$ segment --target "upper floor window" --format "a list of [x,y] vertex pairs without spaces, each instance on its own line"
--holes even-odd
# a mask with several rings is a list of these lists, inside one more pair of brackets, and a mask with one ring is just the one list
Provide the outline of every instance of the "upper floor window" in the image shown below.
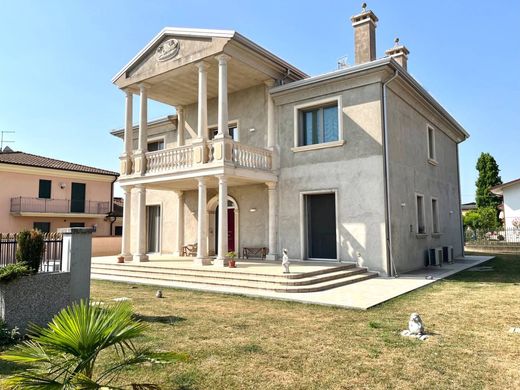
[[[236,123],[230,123],[228,126],[228,133],[229,135],[233,140],[238,142],[239,140],[238,124]],[[218,127],[213,126],[208,129],[210,139],[214,139],[214,138],[218,133]]]
[[298,105],[294,107],[295,113],[294,119],[295,123],[295,146],[292,150],[296,152],[300,151],[323,148],[324,147],[339,146],[343,145],[342,124],[342,100],[340,96],[330,98]]
[[427,135],[428,157],[428,161],[433,163],[437,163],[436,149],[435,138],[435,131],[433,127],[428,126],[427,129]]
[[150,152],[154,151],[163,150],[165,146],[164,139],[158,139],[160,140],[156,140],[148,142],[147,147],[148,151]]
[[51,197],[51,180],[47,180],[41,179],[39,181],[39,191],[38,198],[46,199],[50,199]]

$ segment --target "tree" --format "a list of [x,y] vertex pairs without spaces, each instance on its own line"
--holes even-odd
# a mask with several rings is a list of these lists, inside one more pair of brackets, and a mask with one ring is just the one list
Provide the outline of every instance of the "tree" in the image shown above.
[[501,202],[499,197],[489,191],[491,187],[502,184],[501,178],[499,175],[500,170],[496,161],[489,153],[481,153],[476,165],[476,169],[478,170],[479,174],[476,184],[476,203],[478,208],[491,206],[496,208]]
[[464,225],[474,230],[479,230],[492,231],[499,228],[499,225],[496,214],[496,208],[491,206],[489,207],[483,207],[476,210],[469,211],[464,217],[463,220]]
[[[146,326],[133,318],[130,306],[126,301],[113,306],[100,307],[83,301],[64,309],[56,315],[46,328],[34,326],[30,329],[31,338],[13,351],[0,355],[0,359],[23,364],[35,364],[36,368],[27,370],[6,379],[1,385],[5,389],[99,389],[110,384],[121,371],[135,364],[145,362],[170,362],[187,359],[186,355],[173,353],[154,353],[136,348],[132,341],[142,335]],[[95,369],[99,354],[113,349],[115,358],[101,369]],[[134,389],[157,389],[157,385],[143,384],[130,384],[123,387],[110,387],[110,389],[120,389],[130,387]]]

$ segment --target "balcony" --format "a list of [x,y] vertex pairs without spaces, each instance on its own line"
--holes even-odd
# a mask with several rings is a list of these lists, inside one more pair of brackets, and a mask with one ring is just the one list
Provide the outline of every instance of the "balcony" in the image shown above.
[[88,200],[82,201],[63,199],[49,199],[22,197],[11,198],[11,204],[10,211],[12,215],[19,216],[65,216],[69,217],[76,216],[80,216],[84,218],[95,218],[104,217],[110,212],[110,202],[102,201],[92,201]]
[[150,152],[140,155],[133,154],[129,175],[124,175],[126,168],[122,168],[123,180],[131,180],[140,177],[155,177],[166,176],[170,179],[193,177],[209,174],[228,174],[234,176],[269,181],[277,181],[276,175],[273,173],[272,150],[242,144],[229,138],[222,138],[206,141],[199,140],[190,145]]

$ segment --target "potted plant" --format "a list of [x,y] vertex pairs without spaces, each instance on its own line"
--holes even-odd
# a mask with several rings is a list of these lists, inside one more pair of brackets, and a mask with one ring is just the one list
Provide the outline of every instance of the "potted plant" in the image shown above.
[[117,263],[122,263],[126,262],[124,260],[124,256],[121,255],[117,257]]
[[236,268],[236,263],[235,259],[237,256],[237,254],[233,251],[229,251],[226,256],[229,260],[228,259],[228,264],[229,268]]

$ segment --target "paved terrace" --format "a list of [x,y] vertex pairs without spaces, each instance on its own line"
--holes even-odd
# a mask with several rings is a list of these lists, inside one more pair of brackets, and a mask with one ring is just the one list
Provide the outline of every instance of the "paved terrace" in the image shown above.
[[[406,293],[425,286],[452,275],[490,260],[493,256],[467,256],[463,258],[457,258],[453,264],[446,264],[441,267],[430,267],[401,275],[397,278],[378,277],[331,289],[325,291],[298,293],[286,293],[227,286],[191,284],[183,282],[159,280],[151,281],[138,281],[139,278],[103,277],[93,276],[93,279],[111,280],[129,283],[150,284],[165,287],[189,289],[212,292],[235,294],[273,299],[277,299],[307,303],[359,309],[364,310]],[[144,272],[151,268],[181,268],[187,270],[202,270],[206,272],[218,272],[227,271],[238,274],[271,275],[282,275],[282,267],[280,262],[258,261],[238,259],[236,269],[192,265],[192,259],[175,257],[166,255],[158,256],[151,255],[149,262],[116,264],[116,256],[96,257],[92,259],[93,265],[115,265],[119,267],[132,266],[142,267]],[[294,261],[290,265],[291,274],[302,274],[334,268],[347,263]]]

